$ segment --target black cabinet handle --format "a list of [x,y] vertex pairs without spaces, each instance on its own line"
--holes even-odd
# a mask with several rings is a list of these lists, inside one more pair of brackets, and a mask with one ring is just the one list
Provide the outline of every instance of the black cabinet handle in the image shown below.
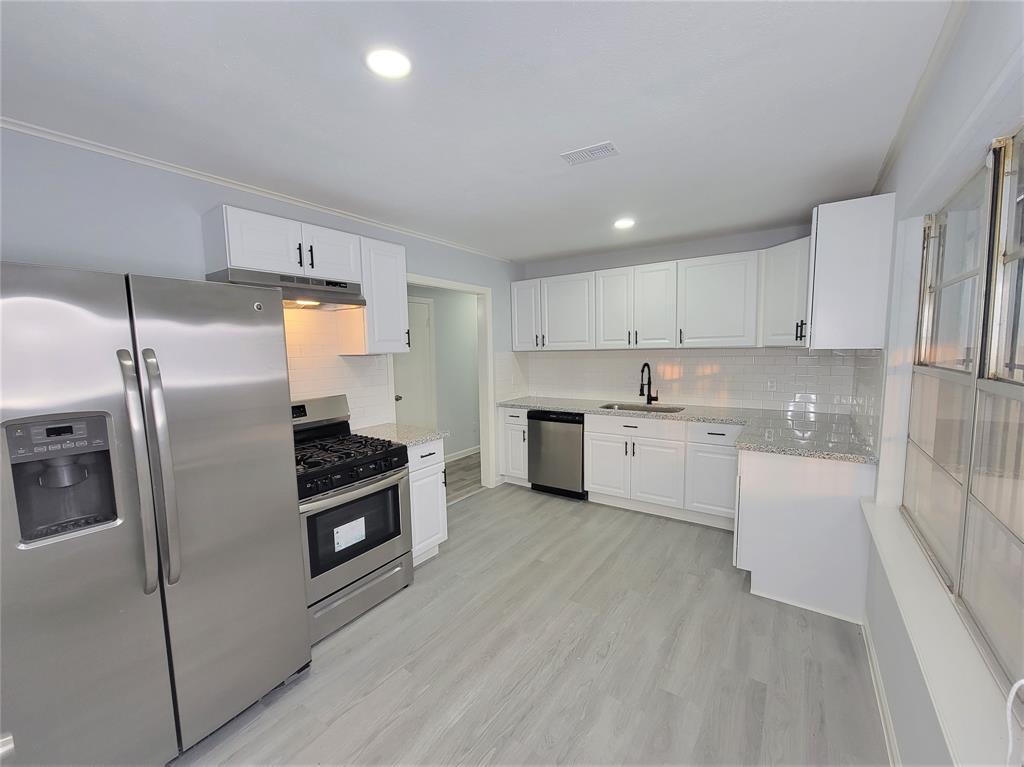
[[683,331],[681,328],[679,331],[679,344],[681,345],[683,342]]
[[631,345],[631,334],[630,330],[627,329],[627,346]]
[[301,242],[297,245],[298,255],[298,264],[301,268],[303,265],[303,251]]
[[633,332],[634,340],[634,346],[638,346],[638,331],[634,330]]
[[309,266],[311,269],[315,268],[314,261],[314,252],[313,247],[311,244],[308,249],[309,253]]
[[629,450],[629,445],[628,441],[624,441],[624,455],[628,456]]
[[635,425],[623,424],[623,428],[635,429],[639,428],[637,427],[639,426]]
[[526,440],[526,431],[524,428],[523,433],[522,440],[525,444]]
[[408,328],[405,332],[407,339],[406,343],[408,348],[411,348],[411,338],[410,331]]
[[443,485],[445,487],[447,487],[447,480],[446,469],[445,467],[442,471]]
[[436,455],[436,451],[433,451],[426,454],[420,455],[420,458],[423,459],[427,457],[433,456]]
[[507,417],[514,418],[519,418],[522,416],[518,415],[511,414]]
[[635,457],[635,442],[633,442],[632,445],[632,457]]
[[539,337],[536,333],[535,336],[535,347],[539,346]]
[[798,320],[795,324],[794,339],[795,340],[800,340],[800,323]]
[[541,345],[543,348],[546,344],[546,338],[544,334],[541,334]]
[[715,432],[707,432],[707,435],[712,436],[717,436],[726,437],[725,433]]

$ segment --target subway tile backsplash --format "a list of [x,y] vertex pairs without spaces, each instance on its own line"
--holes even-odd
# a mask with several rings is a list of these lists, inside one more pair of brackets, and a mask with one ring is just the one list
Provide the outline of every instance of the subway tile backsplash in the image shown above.
[[660,391],[661,402],[758,408],[770,410],[849,414],[866,427],[876,429],[881,397],[881,353],[876,350],[856,350],[811,351],[802,349],[746,349],[618,351],[540,352],[523,353],[529,359],[525,366],[530,396],[561,396],[628,401],[639,400],[640,367],[646,360],[653,366],[654,388]]

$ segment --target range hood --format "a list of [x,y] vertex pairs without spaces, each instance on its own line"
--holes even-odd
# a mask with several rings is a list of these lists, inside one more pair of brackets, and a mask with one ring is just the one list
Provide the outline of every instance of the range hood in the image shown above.
[[361,284],[354,282],[347,282],[281,274],[231,267],[207,275],[207,280],[212,281],[260,287],[281,288],[285,305],[326,310],[335,310],[348,306],[366,306],[366,301],[361,292]]

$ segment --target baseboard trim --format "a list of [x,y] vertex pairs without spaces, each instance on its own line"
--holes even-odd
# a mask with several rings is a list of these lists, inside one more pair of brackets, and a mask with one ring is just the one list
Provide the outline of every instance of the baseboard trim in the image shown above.
[[862,619],[792,600],[780,597],[758,590],[753,587],[754,572],[751,572],[751,583],[750,594],[790,605],[798,608],[807,610],[838,619],[859,626],[863,626]]
[[530,489],[530,484],[528,480],[506,475],[499,475],[499,484],[506,483],[523,487]]
[[458,451],[445,455],[445,461],[454,461],[480,452],[480,447],[478,444],[477,446]]
[[589,501],[603,505],[640,512],[729,531],[734,530],[734,519],[727,517],[696,511],[675,508],[652,503],[589,492]]
[[887,751],[891,767],[900,767],[902,763],[900,756],[890,709],[888,703],[869,623],[865,620],[862,633],[868,659],[870,672],[882,724]]

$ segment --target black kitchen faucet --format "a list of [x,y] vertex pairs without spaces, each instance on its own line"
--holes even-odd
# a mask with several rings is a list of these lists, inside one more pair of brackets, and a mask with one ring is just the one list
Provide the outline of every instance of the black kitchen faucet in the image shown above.
[[[646,404],[649,405],[659,400],[657,393],[652,395],[652,387],[651,368],[649,363],[645,362],[642,366],[641,371],[641,383],[639,396],[646,396]],[[647,373],[646,388],[645,392],[644,373],[645,368]]]

